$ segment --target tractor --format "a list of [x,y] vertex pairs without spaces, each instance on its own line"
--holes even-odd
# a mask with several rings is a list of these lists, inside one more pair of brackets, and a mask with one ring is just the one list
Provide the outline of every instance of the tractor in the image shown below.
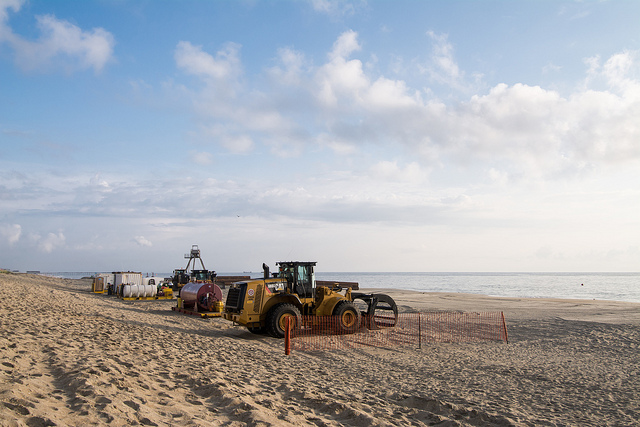
[[263,263],[264,277],[236,282],[229,289],[223,314],[224,318],[246,327],[250,332],[258,334],[266,333],[273,337],[284,338],[287,318],[291,318],[293,328],[304,327],[303,320],[319,316],[335,316],[337,320],[338,333],[353,333],[363,326],[373,329],[388,326],[394,326],[397,319],[397,306],[390,296],[382,294],[353,293],[353,289],[359,289],[359,284],[354,282],[316,281],[314,270],[316,262],[289,261],[276,263],[279,267],[279,271],[270,275],[268,266]]

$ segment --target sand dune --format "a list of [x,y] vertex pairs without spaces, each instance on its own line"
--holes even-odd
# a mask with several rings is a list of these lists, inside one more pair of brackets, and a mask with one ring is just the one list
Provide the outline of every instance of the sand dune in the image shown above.
[[282,340],[254,335],[222,319],[202,319],[173,312],[174,301],[125,302],[105,295],[90,294],[90,282],[16,274],[0,274],[0,425],[9,426],[157,425],[162,426],[426,426],[638,425],[640,415],[640,304],[594,301],[493,298],[471,295],[390,291],[403,311],[430,310],[505,311],[511,344],[493,342],[467,344],[436,344],[415,348],[379,349],[371,348],[326,352],[295,352],[285,357]]

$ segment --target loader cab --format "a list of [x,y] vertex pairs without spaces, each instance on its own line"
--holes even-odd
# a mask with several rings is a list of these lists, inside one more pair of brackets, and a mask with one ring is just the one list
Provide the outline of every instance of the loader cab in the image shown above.
[[191,279],[192,281],[203,282],[212,282],[216,275],[215,271],[209,272],[211,271],[205,270],[192,270],[191,275]]
[[188,283],[190,279],[189,275],[186,271],[186,269],[176,269],[174,270],[174,274],[172,277],[172,281],[174,289],[178,289],[182,287],[184,284]]
[[301,298],[313,298],[315,294],[315,290],[316,286],[314,268],[317,262],[299,262],[278,262],[279,268],[279,272],[278,276],[287,280],[287,292],[296,294]]

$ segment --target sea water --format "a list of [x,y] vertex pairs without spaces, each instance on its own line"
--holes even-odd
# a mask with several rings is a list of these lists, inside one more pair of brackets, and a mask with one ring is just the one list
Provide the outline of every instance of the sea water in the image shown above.
[[640,302],[640,273],[338,273],[334,274],[317,274],[318,280],[333,280],[358,281],[361,288],[388,288],[410,290],[425,292],[459,292],[502,297],[588,299]]
[[[478,294],[502,297],[542,298],[585,299],[625,301],[640,303],[640,273],[454,273],[369,273],[345,272],[337,273],[317,272],[315,277],[319,280],[350,281],[359,283],[361,288],[386,288],[427,292],[445,292]],[[95,272],[57,272],[41,274],[75,279],[95,275]],[[261,273],[218,273],[222,275],[249,275],[253,277],[261,277]],[[169,277],[172,273],[154,273],[160,277]]]

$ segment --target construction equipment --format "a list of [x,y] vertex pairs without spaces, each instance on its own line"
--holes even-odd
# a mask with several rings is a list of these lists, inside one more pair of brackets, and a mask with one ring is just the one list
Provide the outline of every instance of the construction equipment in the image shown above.
[[[277,263],[280,272],[270,275],[268,266],[263,264],[264,278],[235,282],[229,290],[223,314],[224,318],[246,327],[253,333],[265,333],[278,338],[284,338],[287,318],[291,318],[293,327],[305,327],[302,320],[320,316],[337,316],[338,333],[353,333],[363,326],[373,329],[394,326],[397,319],[397,305],[390,296],[382,294],[353,293],[352,289],[358,289],[358,283],[350,282],[316,281],[314,270],[316,262],[306,262],[291,261]],[[339,293],[346,289],[344,294]]]
[[[192,246],[190,253],[184,255],[184,258],[188,260],[187,266],[183,269],[175,269],[172,278],[173,290],[178,292],[178,295],[183,286],[192,281],[200,281],[207,282],[212,281],[213,277],[215,277],[215,272],[209,272],[204,265],[204,264],[200,255],[200,250],[197,244]],[[196,263],[199,259],[202,269],[196,271]],[[189,274],[189,267],[193,261],[193,270]]]
[[222,290],[216,284],[209,282],[190,282],[182,287],[178,301],[178,306],[172,308],[172,310],[187,314],[199,315],[202,317],[220,317],[224,307],[222,300]]
[[[211,317],[220,317],[224,306],[221,288],[225,288],[229,284],[239,280],[244,280],[249,279],[249,276],[217,276],[216,272],[207,270],[204,265],[198,245],[192,245],[190,253],[185,255],[189,260],[185,269],[176,269],[172,278],[173,290],[177,291],[178,296],[177,305],[171,309],[186,314],[199,315],[206,318]],[[196,262],[199,260],[202,269],[196,269]],[[189,274],[189,268],[192,264],[193,268]]]
[[[171,278],[172,288],[179,297],[183,287],[189,283],[194,282],[214,283],[221,288],[225,288],[225,286],[234,281],[249,279],[249,276],[217,276],[216,272],[207,270],[204,265],[198,245],[192,245],[190,253],[184,255],[184,258],[189,260],[184,269],[175,269]],[[196,270],[196,264],[198,260],[202,268]],[[191,265],[193,269],[189,271]]]
[[104,277],[100,276],[97,276],[93,278],[92,287],[92,292],[94,293],[98,293],[103,294],[105,291],[105,282]]
[[187,269],[175,269],[173,272],[173,276],[171,276],[172,289],[178,293],[184,285],[190,281],[190,277],[186,270]]
[[[121,299],[128,301],[141,300],[173,299],[173,291],[166,284],[163,278],[154,276],[150,277],[141,277],[141,273],[136,274],[128,273],[128,278],[125,276],[126,283],[121,283],[118,289],[117,296]],[[118,275],[123,273],[116,273],[116,282]]]

